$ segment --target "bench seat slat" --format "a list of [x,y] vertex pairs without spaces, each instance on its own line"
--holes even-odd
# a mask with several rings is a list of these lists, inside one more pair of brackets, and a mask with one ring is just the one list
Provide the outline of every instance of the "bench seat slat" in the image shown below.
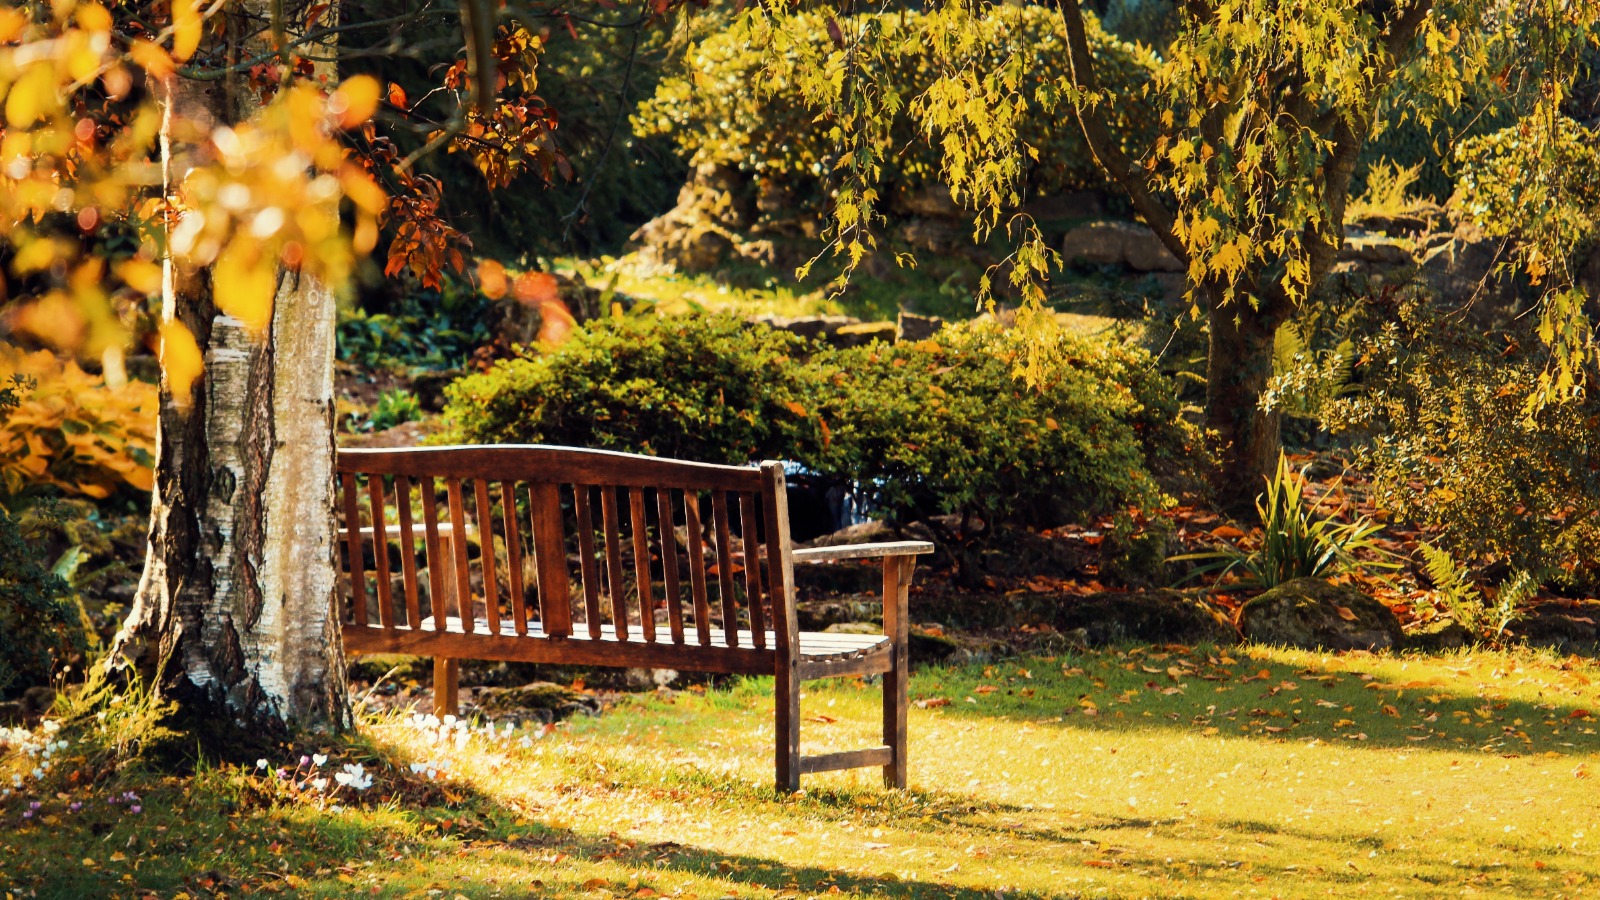
[[[883,635],[800,632],[800,656],[809,659],[846,659],[865,656],[882,647],[889,646]],[[641,625],[629,624],[624,641],[650,647],[668,648],[682,646],[688,649],[701,649],[697,634],[688,631],[684,636],[686,644],[675,645],[667,641],[646,642]],[[553,637],[544,631],[542,623],[530,623],[526,635],[518,635],[511,622],[501,622],[499,637],[515,637],[526,643],[551,643]],[[464,632],[461,617],[452,615],[446,618],[443,632],[468,637],[494,637],[485,618],[475,619],[473,632]],[[764,637],[767,647],[758,647],[750,630],[741,628],[736,634],[733,648],[742,651],[768,650],[775,644],[775,637],[769,630]],[[619,643],[616,627],[605,623],[597,640],[582,632],[572,634],[564,641]],[[709,648],[728,648],[727,636],[723,629],[712,627]],[[431,636],[436,633],[434,616],[422,619],[421,628]],[[345,625],[348,634],[363,630],[353,625]],[[365,630],[383,633],[385,629],[367,625]],[[393,630],[399,634],[412,629],[400,627]]]

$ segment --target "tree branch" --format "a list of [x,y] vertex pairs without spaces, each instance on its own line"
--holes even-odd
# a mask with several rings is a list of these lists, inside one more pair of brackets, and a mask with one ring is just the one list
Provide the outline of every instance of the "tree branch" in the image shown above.
[[[1173,213],[1155,197],[1148,187],[1144,170],[1124,153],[1112,136],[1099,103],[1085,109],[1085,104],[1076,102],[1072,105],[1088,145],[1097,162],[1127,194],[1134,207],[1163,243],[1178,259],[1188,261],[1188,250],[1175,234]],[[1094,70],[1094,62],[1087,43],[1084,21],[1077,0],[1056,0],[1067,30],[1069,71],[1074,85],[1079,91],[1099,93],[1100,89]]]

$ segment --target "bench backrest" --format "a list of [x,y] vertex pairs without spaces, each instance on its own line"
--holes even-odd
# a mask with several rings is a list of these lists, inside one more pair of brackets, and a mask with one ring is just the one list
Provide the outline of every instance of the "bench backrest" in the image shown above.
[[[782,467],[774,462],[755,467],[713,465],[602,451],[531,445],[339,450],[337,472],[342,490],[343,628],[444,630],[449,617],[459,616],[457,627],[500,635],[509,627],[519,634],[739,648],[729,633],[749,628],[744,645],[753,650],[787,646],[795,633],[790,546]],[[658,624],[657,613],[664,604],[666,621]]]

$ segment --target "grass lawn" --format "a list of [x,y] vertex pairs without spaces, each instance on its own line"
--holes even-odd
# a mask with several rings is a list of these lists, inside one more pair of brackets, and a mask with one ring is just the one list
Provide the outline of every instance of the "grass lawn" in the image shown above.
[[[912,684],[910,791],[884,792],[872,771],[807,776],[805,796],[776,797],[771,788],[770,681],[630,700],[598,718],[470,737],[396,718],[368,722],[354,742],[327,747],[328,762],[206,767],[191,779],[164,778],[131,770],[81,785],[79,744],[59,752],[42,788],[26,774],[37,761],[13,752],[0,763],[0,776],[24,775],[22,788],[0,802],[0,890],[15,896],[65,897],[246,895],[438,897],[1064,897],[1593,897],[1600,886],[1600,851],[1596,663],[1528,653],[1473,652],[1441,657],[1338,656],[1257,648],[1138,648],[918,672]],[[869,744],[879,695],[870,684],[815,683],[803,702],[808,752]],[[309,783],[348,763],[360,763],[375,782],[367,791]]]

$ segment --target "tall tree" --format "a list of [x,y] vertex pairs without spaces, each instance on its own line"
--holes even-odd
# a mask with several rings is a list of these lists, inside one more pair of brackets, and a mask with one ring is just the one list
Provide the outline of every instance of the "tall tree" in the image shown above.
[[[380,216],[389,220],[388,271],[409,270],[435,284],[443,268],[466,268],[465,241],[439,214],[439,184],[413,167],[433,150],[466,149],[492,186],[503,186],[521,169],[551,164],[553,115],[531,93],[539,40],[484,0],[437,8],[429,1],[377,19],[325,2],[175,0],[108,7],[69,0],[47,6],[0,7],[0,156],[0,241],[7,328],[72,352],[98,357],[114,380],[146,300],[157,307],[161,384],[155,489],[146,569],[133,607],[112,653],[112,665],[136,672],[179,710],[179,721],[216,750],[298,727],[338,729],[351,721],[335,614],[333,383],[335,295],[380,237]],[[447,21],[442,84],[417,104],[366,75],[337,81],[336,59],[424,51],[405,43],[405,28]]]
[[[1530,107],[1557,98],[1574,49],[1594,40],[1598,4],[1439,0],[1351,3],[1340,0],[1201,0],[1179,3],[1171,39],[1156,53],[1152,82],[1120,85],[1100,76],[1109,63],[1096,57],[1099,23],[1072,0],[1058,0],[1061,28],[1041,42],[1021,27],[979,28],[984,20],[1022,19],[1023,8],[1012,4],[952,2],[936,6],[913,33],[879,27],[870,15],[848,15],[853,7],[821,7],[810,21],[760,4],[746,12],[742,25],[757,44],[808,55],[797,90],[831,119],[841,150],[835,170],[834,246],[855,261],[871,247],[886,121],[907,108],[942,155],[942,174],[957,198],[975,210],[978,238],[1003,227],[1016,243],[1004,272],[1035,312],[1043,302],[1042,283],[1060,261],[1018,209],[1022,184],[1039,151],[1024,140],[1022,123],[1055,117],[1061,127],[1081,130],[1098,161],[1166,247],[1185,263],[1195,313],[1209,318],[1206,423],[1217,439],[1216,493],[1229,507],[1248,507],[1276,460],[1280,444],[1277,414],[1261,405],[1277,329],[1330,271],[1344,242],[1344,213],[1361,151],[1387,115],[1429,122],[1483,78],[1530,86],[1518,98]],[[872,73],[896,63],[908,41],[936,56],[938,77],[917,97],[894,96]],[[1112,115],[1129,104],[1131,89],[1163,109],[1153,143],[1139,144]],[[1065,76],[1038,83],[1042,57],[1065,61]],[[827,21],[832,44],[811,41],[806,22]],[[1014,36],[1007,46],[980,45],[979,34]]]

